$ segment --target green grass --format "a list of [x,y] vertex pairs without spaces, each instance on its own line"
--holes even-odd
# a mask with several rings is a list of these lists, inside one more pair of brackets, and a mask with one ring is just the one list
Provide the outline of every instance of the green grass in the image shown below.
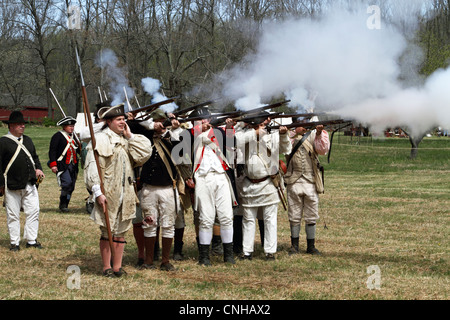
[[[124,259],[124,265],[129,275],[120,279],[107,279],[101,276],[101,262],[98,246],[99,230],[85,213],[85,199],[87,195],[81,171],[71,205],[72,213],[62,215],[57,210],[59,192],[54,175],[46,165],[50,138],[60,128],[27,127],[26,132],[35,142],[46,177],[39,189],[41,210],[39,239],[45,248],[41,250],[22,249],[19,253],[10,253],[4,208],[0,213],[0,299],[22,300],[35,299],[155,300],[179,299],[184,300],[234,299],[251,300],[424,300],[429,299],[448,300],[450,284],[449,272],[450,186],[450,138],[426,138],[420,145],[418,158],[409,160],[410,147],[408,139],[360,139],[338,136],[334,139],[330,164],[324,156],[321,160],[325,167],[325,192],[320,201],[320,219],[317,230],[317,247],[324,253],[320,257],[305,255],[306,243],[302,229],[300,245],[302,251],[300,255],[289,256],[290,238],[289,225],[286,213],[280,206],[278,224],[278,252],[276,261],[265,262],[257,233],[254,259],[250,261],[237,261],[236,266],[224,265],[219,257],[212,257],[213,266],[208,268],[197,266],[197,252],[192,217],[186,217],[185,245],[184,250],[187,260],[174,263],[178,271],[171,273],[154,270],[141,271],[133,268],[138,256],[132,232],[128,233]],[[67,267],[75,264],[81,268],[81,290],[67,289]],[[377,264],[381,271],[381,290],[371,290],[365,285],[368,278],[367,267]],[[6,133],[7,129],[2,127],[0,134]]]

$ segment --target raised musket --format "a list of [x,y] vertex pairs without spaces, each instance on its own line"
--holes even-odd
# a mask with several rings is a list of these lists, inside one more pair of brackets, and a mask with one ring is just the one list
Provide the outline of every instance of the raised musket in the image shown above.
[[160,106],[174,102],[174,101],[180,97],[181,96],[177,96],[177,97],[170,98],[153,104],[147,105],[143,107],[130,111],[130,113],[135,114],[135,115],[141,112],[147,111],[145,112],[150,113],[154,111],[160,107]]
[[[226,119],[232,119],[236,121],[242,121],[243,119],[258,118],[260,117],[259,113],[266,110],[280,107],[292,100],[286,100],[274,104],[268,105],[245,111],[234,111],[215,114],[210,116],[213,120],[211,122],[214,126],[218,126],[226,122]],[[268,118],[269,117],[275,114],[268,114]],[[282,113],[274,113],[278,115]]]
[[172,114],[176,117],[180,117],[190,111],[192,111],[198,108],[199,108],[212,104],[218,100],[210,100],[190,107],[172,112]]
[[[104,184],[103,182],[99,160],[99,156],[96,147],[96,141],[91,117],[89,107],[84,79],[81,66],[81,62],[78,53],[77,47],[75,47],[77,63],[78,63],[80,73],[82,88],[82,94],[84,109],[85,116],[87,119],[90,132],[92,147],[100,182],[101,193],[105,194]],[[108,211],[107,207],[104,211],[106,227],[107,231],[108,239],[111,252],[111,256],[113,257],[115,256],[115,252],[111,230]]]
[[[66,117],[66,115],[54,93],[50,87],[49,90],[51,93],[59,108],[64,118]],[[78,146],[81,148],[82,145],[80,140],[76,132],[74,131],[73,133],[74,139]]]
[[269,133],[271,130],[277,130],[281,128],[279,127],[287,127],[288,129],[292,128],[301,127],[308,129],[314,128],[320,125],[327,126],[340,124],[352,122],[352,120],[336,119],[334,120],[317,121],[309,122],[296,122],[291,124],[283,125],[268,125],[267,124],[266,129]]
[[[290,114],[285,114],[282,112],[275,112],[277,113],[273,113],[267,114],[267,118],[269,118],[272,120],[284,118],[292,118],[296,117],[311,118],[315,116],[321,115],[318,113],[312,113]],[[261,115],[253,114],[241,116],[235,117],[231,117],[232,120],[237,121],[247,121],[261,118]],[[225,123],[226,119],[231,118],[229,117],[225,117],[221,116],[221,117],[216,119],[212,121],[212,124],[217,126],[222,124]]]
[[230,118],[234,118],[249,115],[257,114],[261,112],[266,110],[280,107],[287,103],[288,103],[292,100],[286,100],[272,104],[252,109],[246,111],[238,110],[240,111],[235,111],[227,112],[216,115],[217,116]]

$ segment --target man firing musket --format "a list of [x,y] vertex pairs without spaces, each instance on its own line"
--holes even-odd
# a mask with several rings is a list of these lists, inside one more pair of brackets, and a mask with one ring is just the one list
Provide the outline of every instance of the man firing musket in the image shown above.
[[[330,144],[328,132],[323,129],[325,125],[345,123],[340,119],[336,120],[311,122],[295,122],[284,127],[295,128],[291,135],[293,150],[287,158],[287,169],[284,175],[284,180],[287,186],[288,214],[290,223],[291,237],[291,247],[289,251],[290,255],[299,253],[299,237],[301,225],[301,220],[304,219],[307,244],[307,253],[314,255],[320,254],[319,250],[315,248],[316,224],[319,217],[319,194],[324,193],[323,167],[320,164],[318,156],[327,154],[329,150]],[[269,126],[270,129],[276,129],[280,126]],[[308,131],[307,129],[316,128]]]
[[[236,122],[253,117],[260,117],[260,113],[265,110],[277,108],[282,106],[291,100],[286,100],[274,104],[268,105],[245,111],[235,111],[213,114],[209,113],[204,115],[197,115],[184,118],[177,120],[181,123],[200,121],[204,119],[209,119],[210,126],[216,126],[225,125],[227,119],[231,119]],[[208,105],[205,103],[200,105],[193,106],[200,109]]]
[[265,129],[270,113],[261,110],[259,117],[253,116],[243,120],[246,124],[245,129],[236,128],[236,137],[237,149],[242,151],[244,157],[242,174],[236,182],[242,211],[242,253],[241,259],[251,259],[254,250],[255,228],[255,222],[258,212],[262,212],[262,217],[264,221],[264,236],[262,241],[266,260],[274,260],[277,249],[277,219],[278,205],[281,200],[284,204],[284,195],[281,188],[282,182],[279,173],[279,154],[289,154],[292,147],[289,140],[287,127],[281,127],[278,132],[269,133]]

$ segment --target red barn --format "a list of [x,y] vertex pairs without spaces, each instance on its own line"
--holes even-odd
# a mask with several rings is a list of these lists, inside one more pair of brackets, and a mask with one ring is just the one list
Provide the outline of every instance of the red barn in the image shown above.
[[[25,121],[29,122],[38,123],[42,123],[44,118],[48,117],[48,111],[47,107],[46,107],[23,106],[21,111],[23,114]],[[3,121],[7,121],[9,118],[10,113],[11,115],[12,110],[1,108],[0,111],[0,120]],[[54,116],[54,108],[52,108],[52,115],[51,117],[53,120]]]

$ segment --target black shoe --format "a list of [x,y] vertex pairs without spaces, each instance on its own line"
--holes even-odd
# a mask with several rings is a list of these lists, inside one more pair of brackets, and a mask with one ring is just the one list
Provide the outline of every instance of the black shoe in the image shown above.
[[30,244],[28,243],[26,244],[26,248],[34,247],[35,248],[41,249],[43,248],[40,243],[36,241],[34,244]]
[[185,259],[184,254],[180,252],[174,252],[173,256],[173,260],[176,261],[181,261]]
[[148,270],[146,269],[151,270],[156,269],[156,266],[153,264],[149,265],[151,264],[144,264],[146,263],[143,264],[137,269],[142,270]]
[[182,252],[183,244],[184,244],[181,240],[180,242],[176,242],[174,243],[173,258],[174,261],[180,261],[184,260],[184,255]]
[[113,278],[115,277],[115,272],[114,274],[113,269],[109,268],[111,269],[106,269],[102,274],[104,277]]
[[144,259],[142,258],[138,258],[138,262],[136,264],[136,268],[138,268],[144,264]]
[[241,260],[252,260],[252,254],[246,255],[247,254],[243,254],[238,258]]
[[86,210],[87,214],[91,214],[94,207],[94,203],[92,202],[86,202]]
[[11,244],[10,249],[10,251],[15,252],[20,251],[20,247],[19,245]]
[[271,261],[275,260],[275,258],[274,254],[269,253],[265,255],[265,260],[267,261]]
[[113,271],[113,272],[116,277],[120,277],[127,274],[127,272],[122,268],[120,268],[119,271],[115,272],[117,271]]
[[160,265],[160,270],[165,271],[174,271],[176,270],[174,266],[169,262],[165,263]]

